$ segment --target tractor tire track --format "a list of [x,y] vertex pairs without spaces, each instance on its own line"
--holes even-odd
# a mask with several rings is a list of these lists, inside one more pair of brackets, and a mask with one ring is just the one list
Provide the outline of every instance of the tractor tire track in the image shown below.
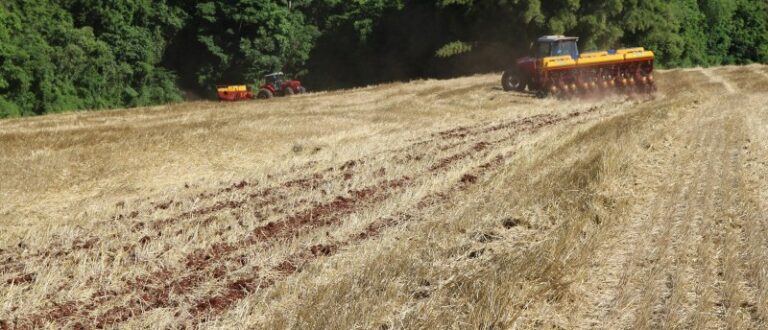
[[[757,301],[759,293],[748,274],[748,234],[743,231],[747,223],[758,223],[743,201],[750,200],[741,168],[741,141],[748,141],[743,111],[749,107],[740,96],[727,96],[723,99],[709,96],[697,101],[694,109],[686,109],[682,117],[668,123],[672,141],[685,141],[688,136],[691,142],[672,142],[673,148],[655,152],[650,163],[663,168],[637,175],[643,179],[658,177],[659,186],[651,187],[648,195],[653,197],[638,205],[626,225],[617,225],[618,235],[610,239],[596,252],[595,260],[603,260],[600,266],[589,271],[585,278],[594,279],[594,287],[587,288],[592,306],[585,315],[577,314],[572,317],[584,327],[618,328],[757,328],[762,323]],[[723,78],[711,73],[721,85],[732,84]],[[735,111],[722,111],[726,103]],[[679,168],[679,163],[692,165]]]
[[[669,299],[672,295],[672,290],[680,283],[675,283],[672,277],[676,268],[674,263],[686,243],[687,235],[691,232],[693,223],[689,221],[698,210],[694,205],[707,205],[702,203],[711,196],[705,192],[711,191],[712,182],[702,175],[711,172],[716,164],[712,161],[704,161],[704,157],[696,155],[693,159],[696,168],[685,170],[693,182],[684,188],[680,196],[668,196],[670,205],[653,216],[670,221],[663,230],[662,234],[658,236],[659,241],[653,244],[658,247],[652,253],[649,261],[653,266],[644,275],[637,278],[643,283],[638,291],[644,294],[637,307],[633,327],[663,327],[666,320],[665,315],[668,311]],[[706,135],[705,142],[696,146],[697,151],[706,154],[720,154],[723,150],[713,151],[713,148],[721,149],[725,147],[714,134],[707,134],[705,129],[698,133]]]
[[[655,270],[666,269],[661,266],[648,269],[644,266],[666,261],[662,257],[667,249],[677,249],[672,241],[696,225],[677,221],[667,224],[663,221],[670,218],[664,216],[665,212],[672,214],[674,220],[691,213],[691,209],[675,205],[675,200],[700,193],[701,187],[689,187],[684,184],[692,173],[687,168],[675,168],[668,175],[676,180],[660,180],[675,184],[656,187],[652,195],[656,197],[637,207],[636,216],[629,216],[605,223],[598,234],[599,238],[591,259],[601,261],[585,269],[586,286],[581,289],[586,294],[585,301],[589,307],[572,306],[568,316],[577,327],[626,328],[634,321],[663,323],[675,316],[664,313],[663,304],[682,302],[680,289],[674,285],[676,278],[663,275],[657,270],[653,280],[647,278]],[[645,142],[645,149],[652,154],[658,154],[666,149],[658,147],[667,143],[663,133],[664,128],[682,120],[677,118],[670,122],[666,117],[663,126],[646,124],[642,136],[650,137],[657,142]],[[668,160],[664,162],[655,161],[650,169],[646,169],[635,177],[650,180],[665,173],[656,168],[673,163]],[[669,98],[654,106],[658,108],[672,108],[686,103],[685,99]],[[694,153],[684,153],[673,161],[687,163],[705,154],[697,148]],[[689,145],[694,147],[709,144],[707,134],[697,134]],[[645,304],[639,317],[628,312],[639,305],[638,296],[642,296]],[[657,283],[666,283],[657,292],[638,288],[644,285],[655,288]],[[686,111],[697,111],[695,107]],[[638,327],[648,326],[636,323]],[[681,265],[675,267],[682,268],[687,266]]]

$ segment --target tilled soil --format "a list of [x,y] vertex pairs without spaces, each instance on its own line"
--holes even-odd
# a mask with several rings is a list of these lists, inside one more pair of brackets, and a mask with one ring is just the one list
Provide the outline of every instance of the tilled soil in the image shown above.
[[[18,241],[0,244],[0,329],[180,327],[323,328],[505,327],[624,328],[759,328],[766,325],[767,270],[761,261],[768,255],[764,198],[767,115],[760,110],[768,100],[768,76],[763,66],[676,71],[659,73],[660,92],[654,96],[617,96],[591,100],[545,100],[494,90],[493,77],[470,78],[465,87],[439,87],[443,95],[409,105],[409,97],[430,97],[431,81],[327,95],[315,95],[277,101],[280,108],[301,105],[307,120],[322,112],[331,117],[354,112],[357,104],[315,109],[310,104],[331,98],[374,97],[377,103],[396,95],[400,101],[372,107],[371,115],[388,114],[387,126],[369,135],[347,128],[358,140],[347,147],[291,147],[300,157],[250,175],[231,174],[224,184],[178,182],[171,192],[140,196],[124,195],[92,216],[74,209],[82,224],[32,227],[51,239],[36,242],[26,230]],[[467,111],[429,125],[440,113],[423,109],[440,108],[439,102]],[[9,124],[9,134],[30,134],[24,121]],[[397,128],[399,120],[412,120],[414,125]],[[169,117],[160,110],[157,121]]]

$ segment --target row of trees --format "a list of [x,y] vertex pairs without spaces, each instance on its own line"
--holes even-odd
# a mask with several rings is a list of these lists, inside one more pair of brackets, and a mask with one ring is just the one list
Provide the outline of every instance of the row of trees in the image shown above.
[[225,0],[209,1],[181,0],[6,0],[0,3],[0,118],[85,109],[139,106],[177,101],[191,95],[205,96],[217,82],[256,82],[264,72],[279,69],[304,77],[307,84],[316,89],[344,87],[420,77],[441,77],[502,69],[511,59],[525,52],[538,35],[556,33],[582,36],[582,50],[637,44],[655,50],[662,66],[714,65],[768,62],[768,7],[764,0],[390,0]]

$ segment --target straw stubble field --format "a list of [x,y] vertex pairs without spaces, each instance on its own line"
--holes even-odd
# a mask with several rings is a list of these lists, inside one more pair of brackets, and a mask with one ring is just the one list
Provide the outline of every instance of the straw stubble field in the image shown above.
[[69,114],[0,121],[0,329],[59,328],[266,328],[328,329],[467,328],[759,328],[768,326],[768,221],[765,217],[768,146],[768,67],[750,66],[665,71],[658,74],[659,92],[654,98],[635,97],[571,100],[540,99],[497,90],[496,75],[392,84],[262,102],[227,104],[203,102],[144,109]]

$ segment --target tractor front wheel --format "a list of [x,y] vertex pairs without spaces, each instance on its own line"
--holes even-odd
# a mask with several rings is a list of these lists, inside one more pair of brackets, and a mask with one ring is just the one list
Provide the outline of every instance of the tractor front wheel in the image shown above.
[[504,90],[507,91],[524,91],[526,87],[526,81],[521,75],[518,70],[514,69],[507,69],[503,74],[501,83]]
[[273,93],[270,90],[266,89],[260,89],[257,95],[257,98],[260,99],[270,99],[273,97]]
[[307,91],[305,87],[301,86],[298,89],[298,94],[305,94]]
[[290,87],[286,87],[283,92],[284,96],[289,97],[294,95],[295,93],[295,91]]

